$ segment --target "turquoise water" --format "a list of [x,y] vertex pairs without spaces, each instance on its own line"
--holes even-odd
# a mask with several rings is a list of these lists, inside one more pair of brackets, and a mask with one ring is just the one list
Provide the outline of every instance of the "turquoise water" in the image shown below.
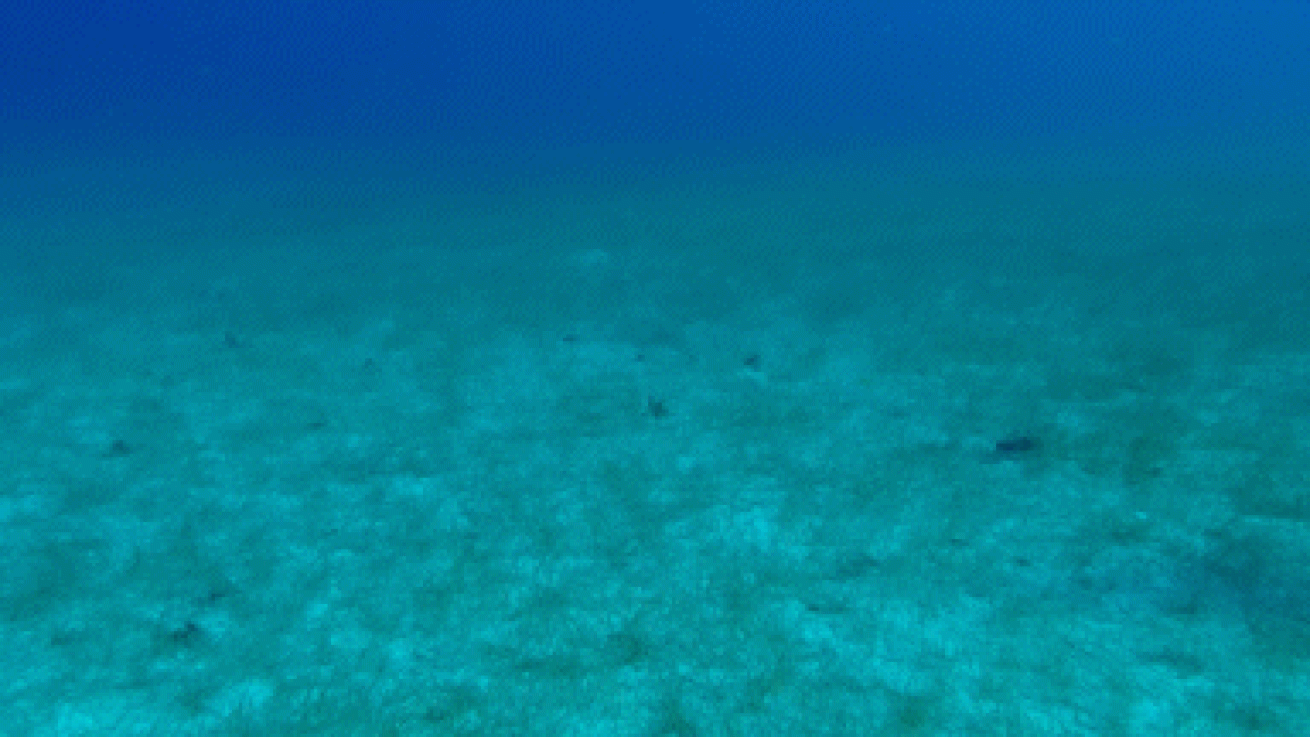
[[[859,8],[838,4],[836,20],[774,3],[810,28],[799,47],[775,46],[785,26],[715,10],[708,38],[675,23],[646,27],[655,10],[591,20],[611,41],[582,43],[563,14],[539,45],[563,44],[566,71],[593,60],[664,54],[666,75],[629,90],[604,66],[555,101],[488,106],[533,65],[470,40],[441,58],[495,62],[477,87],[444,87],[474,123],[414,129],[412,90],[441,76],[396,65],[426,51],[405,27],[504,28],[464,2],[455,16],[404,5],[227,16],[218,40],[246,37],[261,54],[359,49],[390,32],[400,41],[322,73],[342,76],[255,121],[233,91],[198,105],[179,81],[205,57],[214,80],[234,79],[217,41],[142,51],[181,70],[146,80],[165,102],[133,103],[123,79],[34,93],[38,73],[20,74],[29,106],[11,118],[0,189],[0,448],[0,653],[7,734],[183,734],[848,735],[887,734],[1303,735],[1310,726],[1310,462],[1310,178],[1299,91],[1284,75],[1250,88],[1216,75],[1221,66],[1250,81],[1279,58],[1296,10],[1270,3],[1280,26],[1239,25],[1220,52],[1250,51],[1241,64],[1202,64],[1170,88],[1163,72],[1104,90],[1076,86],[1056,96],[1033,71],[1023,118],[1042,112],[1043,125],[993,126],[1005,94],[946,125],[917,126],[948,101],[940,86],[989,89],[949,55],[964,27],[979,68],[1035,69],[996,41],[1028,37],[966,3],[850,26]],[[826,127],[782,114],[778,97],[718,98],[715,90],[798,60],[790,85],[817,81],[819,38],[841,28],[840,77],[818,106],[843,121]],[[876,114],[836,102],[875,63],[919,74],[877,94],[934,98]],[[1234,17],[1209,4],[1159,48],[1175,55]],[[125,28],[84,24],[88,48],[130,59]],[[341,124],[352,95],[406,109],[397,118]],[[872,52],[859,42],[887,26],[918,28],[916,42]],[[219,13],[199,7],[160,17],[165,29],[210,28]],[[1241,85],[1253,105],[1227,118],[1196,89],[1226,95]],[[254,88],[290,93],[312,65],[302,59]],[[691,99],[674,106],[677,74],[713,60]],[[1026,49],[1046,59],[1072,39],[1098,49],[1105,38],[1068,32]],[[269,28],[345,29],[347,19],[368,31],[285,41]],[[1154,38],[1160,22],[1119,9],[1104,18]],[[57,46],[52,56],[76,67],[94,55]],[[1148,115],[1123,117],[1148,90]],[[1161,71],[1131,53],[1123,68]],[[1080,90],[1101,112],[1079,113]]]

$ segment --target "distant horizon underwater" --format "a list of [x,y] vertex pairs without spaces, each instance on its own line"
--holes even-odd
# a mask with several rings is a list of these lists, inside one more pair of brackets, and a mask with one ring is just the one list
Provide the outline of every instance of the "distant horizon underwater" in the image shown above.
[[0,671],[0,733],[19,735],[1283,735],[1310,735],[1310,23],[1306,2],[736,2],[236,2],[22,3],[0,7]]

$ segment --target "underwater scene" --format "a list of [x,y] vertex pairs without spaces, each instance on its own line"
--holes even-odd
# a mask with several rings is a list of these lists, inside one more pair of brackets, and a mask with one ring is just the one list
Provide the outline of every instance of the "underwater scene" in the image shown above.
[[45,737],[120,735],[483,735],[607,737],[834,735],[1310,735],[1310,4],[1288,0],[1149,2],[685,0],[79,2],[5,3],[0,22],[0,734]]

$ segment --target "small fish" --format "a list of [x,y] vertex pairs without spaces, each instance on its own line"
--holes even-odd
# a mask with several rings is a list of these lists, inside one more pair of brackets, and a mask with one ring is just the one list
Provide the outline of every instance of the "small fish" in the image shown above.
[[994,463],[1005,461],[1021,460],[1037,453],[1040,449],[1040,440],[1035,436],[1023,434],[1012,434],[996,442],[992,450],[987,457],[987,462]]

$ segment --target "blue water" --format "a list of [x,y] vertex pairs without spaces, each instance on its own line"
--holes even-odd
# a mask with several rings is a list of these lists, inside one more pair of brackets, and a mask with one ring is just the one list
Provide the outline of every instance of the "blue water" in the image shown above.
[[0,4],[0,650],[0,710],[13,734],[495,734],[499,735],[1310,734],[1310,275],[1310,4],[1303,2],[866,2],[733,1],[21,2]]
[[532,151],[552,146],[732,144],[761,135],[780,142],[922,138],[933,140],[1064,134],[1127,135],[1154,129],[1240,126],[1297,128],[1305,117],[1310,73],[1303,59],[1308,10],[1299,2],[1083,3],[826,3],[766,2],[568,3],[347,3],[318,8],[297,3],[9,3],[5,7],[4,126],[6,137],[35,145],[91,137],[104,142],[326,136],[336,138],[437,137],[450,146]]

